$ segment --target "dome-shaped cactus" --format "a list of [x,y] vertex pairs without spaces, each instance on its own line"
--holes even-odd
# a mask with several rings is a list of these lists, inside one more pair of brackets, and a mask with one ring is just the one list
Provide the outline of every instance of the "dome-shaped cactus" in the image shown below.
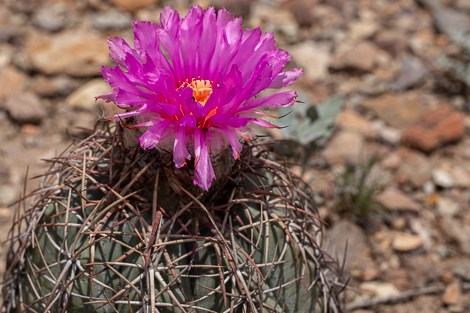
[[[70,151],[54,160],[41,189],[34,193],[32,204],[19,218],[12,229],[4,298],[7,312],[296,312],[337,312],[337,289],[332,288],[336,273],[330,259],[324,256],[319,247],[320,224],[315,213],[308,188],[272,157],[264,146],[246,146],[241,157],[225,180],[209,192],[192,193],[186,189],[179,169],[169,166],[164,153],[153,150],[144,151],[139,147],[123,149],[109,130],[104,129],[72,147]],[[214,167],[222,166],[215,162]]]

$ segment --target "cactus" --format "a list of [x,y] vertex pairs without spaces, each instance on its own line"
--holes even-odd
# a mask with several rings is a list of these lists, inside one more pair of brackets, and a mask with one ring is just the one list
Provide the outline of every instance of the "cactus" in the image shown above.
[[[16,221],[10,235],[11,243],[3,293],[6,312],[302,312],[338,312],[338,306],[335,265],[319,248],[321,228],[313,206],[308,188],[288,171],[284,164],[277,162],[263,144],[246,146],[239,161],[235,163],[227,177],[208,192],[193,193],[189,190],[185,173],[171,166],[164,152],[123,146],[120,131],[115,137],[109,127],[104,127],[53,160],[50,170],[43,178],[43,186],[32,195],[31,204]],[[215,168],[226,166],[222,154],[221,166],[215,161]]]

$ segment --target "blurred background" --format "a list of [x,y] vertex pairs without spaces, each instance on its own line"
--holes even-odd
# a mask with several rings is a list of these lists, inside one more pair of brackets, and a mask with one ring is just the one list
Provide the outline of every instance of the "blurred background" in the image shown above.
[[[220,0],[216,1],[106,0],[0,0],[0,239],[5,240],[13,215],[18,208],[10,205],[23,192],[26,172],[31,177],[47,169],[47,163],[40,160],[55,157],[76,138],[80,138],[101,118],[115,113],[113,106],[94,101],[95,96],[109,92],[109,88],[99,75],[100,65],[109,64],[106,38],[114,34],[132,40],[131,21],[135,19],[157,21],[162,8],[167,5],[175,7],[184,15],[191,5],[226,7],[235,15],[242,16],[246,27],[258,27],[274,33],[279,46],[292,54],[292,66],[304,67],[304,75],[294,87],[302,101],[283,122],[291,127],[271,135],[281,140],[276,149],[298,164],[291,169],[310,183],[315,193],[320,214],[325,223],[324,248],[344,263],[344,275],[351,279],[345,294],[348,311],[360,313],[382,312],[470,312],[470,49],[470,0]],[[5,247],[1,247],[0,269],[3,273]],[[28,180],[28,191],[38,184]]]

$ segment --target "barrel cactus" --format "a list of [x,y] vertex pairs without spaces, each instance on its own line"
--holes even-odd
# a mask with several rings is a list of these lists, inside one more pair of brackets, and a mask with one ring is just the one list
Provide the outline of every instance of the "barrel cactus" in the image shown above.
[[289,59],[288,53],[276,48],[271,34],[263,34],[258,30],[241,30],[241,19],[234,19],[226,10],[202,9],[196,6],[183,19],[169,7],[161,14],[161,25],[145,22],[134,22],[135,43],[132,49],[122,38],[109,38],[111,56],[117,65],[111,68],[103,67],[102,75],[115,91],[101,97],[126,110],[115,117],[119,122],[113,127],[110,121],[99,124],[89,137],[77,143],[51,162],[50,170],[42,177],[42,187],[20,203],[24,208],[12,227],[3,294],[5,312],[339,312],[338,295],[340,285],[335,265],[320,249],[321,225],[315,213],[310,190],[301,180],[290,173],[282,159],[275,156],[268,145],[252,142],[253,126],[276,127],[265,120],[266,108],[291,105],[295,102],[296,92],[285,91],[262,97],[257,96],[263,89],[287,87],[301,75],[299,68],[282,72]]

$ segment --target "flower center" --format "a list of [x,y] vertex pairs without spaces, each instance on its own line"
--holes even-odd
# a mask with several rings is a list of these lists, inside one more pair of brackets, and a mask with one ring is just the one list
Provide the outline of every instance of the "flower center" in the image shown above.
[[198,102],[202,105],[204,106],[213,92],[212,84],[214,84],[209,80],[204,80],[196,79],[198,80],[193,79],[191,82],[187,81],[183,82],[183,84],[179,87],[181,88],[185,88],[190,87],[193,91],[192,95],[194,100]]

